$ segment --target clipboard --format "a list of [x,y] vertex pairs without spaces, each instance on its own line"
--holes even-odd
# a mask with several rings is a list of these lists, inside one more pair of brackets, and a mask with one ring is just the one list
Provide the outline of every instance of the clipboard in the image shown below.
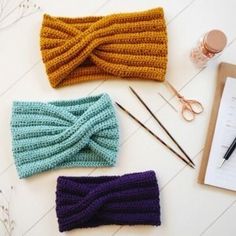
[[225,82],[227,77],[231,77],[236,79],[236,65],[231,64],[222,62],[224,63],[220,63],[218,67],[217,82],[214,99],[214,102],[212,110],[209,124],[208,129],[208,134],[207,136],[203,154],[202,162],[201,163],[200,170],[198,178],[198,183],[203,184],[204,184],[204,181],[210,152],[216,124],[218,113],[219,108],[223,91],[224,89]]

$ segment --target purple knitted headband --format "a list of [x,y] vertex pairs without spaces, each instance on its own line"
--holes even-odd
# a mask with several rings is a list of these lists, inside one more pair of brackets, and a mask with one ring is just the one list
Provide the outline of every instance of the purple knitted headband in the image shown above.
[[93,227],[101,225],[108,225],[112,224],[125,225],[155,225],[157,226],[161,224],[160,219],[159,191],[155,172],[151,171],[129,174],[121,176],[87,177],[59,177],[57,181],[56,202],[56,211],[58,219],[59,227],[60,232],[67,231],[76,228]]

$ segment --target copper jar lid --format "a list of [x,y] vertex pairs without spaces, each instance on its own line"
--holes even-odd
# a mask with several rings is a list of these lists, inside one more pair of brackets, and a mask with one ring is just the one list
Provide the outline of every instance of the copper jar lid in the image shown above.
[[219,30],[211,30],[204,36],[203,43],[204,46],[209,52],[214,53],[218,53],[222,51],[226,45],[227,41],[226,35],[221,31]]

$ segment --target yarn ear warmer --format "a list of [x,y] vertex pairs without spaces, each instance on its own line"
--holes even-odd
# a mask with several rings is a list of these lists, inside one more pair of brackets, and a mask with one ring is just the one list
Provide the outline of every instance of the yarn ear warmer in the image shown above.
[[155,225],[157,226],[161,224],[160,219],[159,191],[155,172],[151,171],[129,174],[121,176],[87,177],[59,177],[57,181],[56,202],[56,211],[58,219],[59,227],[60,232],[67,231],[76,228],[83,228],[114,224],[123,225]]
[[58,101],[45,103],[41,102],[14,102],[13,105],[11,126],[12,128],[12,145],[15,162],[20,179],[37,173],[56,168],[71,167],[92,167],[113,166],[116,160],[119,143],[119,138],[118,125],[114,108],[109,96],[106,93],[101,95],[83,98],[78,100]]
[[162,8],[158,8],[141,12],[115,14],[102,17],[91,17],[75,18],[55,17],[45,14],[43,20],[40,38],[40,43],[43,62],[45,63],[46,69],[50,83],[52,87],[59,87],[77,83],[88,80],[109,79],[120,77],[124,78],[163,81],[165,78],[167,63],[167,36],[163,10]]

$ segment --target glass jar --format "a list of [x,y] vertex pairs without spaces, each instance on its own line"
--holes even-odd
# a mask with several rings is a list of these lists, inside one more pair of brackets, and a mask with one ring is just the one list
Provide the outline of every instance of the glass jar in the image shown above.
[[225,48],[227,41],[226,35],[221,31],[219,30],[211,30],[202,37],[198,42],[196,46],[191,50],[190,57],[192,61],[197,67],[202,68],[206,66],[208,61],[212,58],[218,53],[219,53]]

